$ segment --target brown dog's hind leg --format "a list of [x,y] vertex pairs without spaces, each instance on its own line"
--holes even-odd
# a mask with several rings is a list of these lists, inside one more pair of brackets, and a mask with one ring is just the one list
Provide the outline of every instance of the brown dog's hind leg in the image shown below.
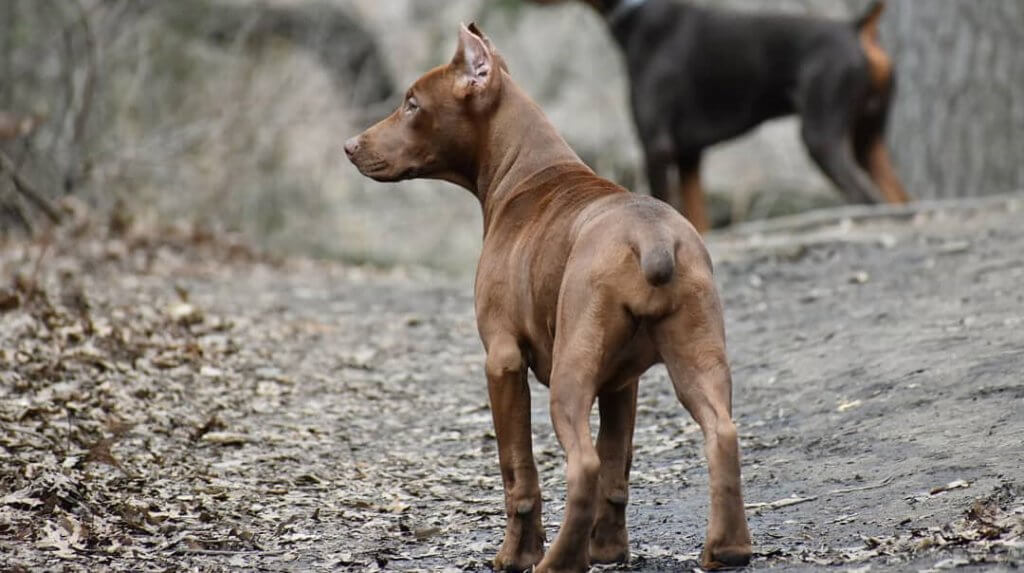
[[491,409],[498,443],[499,459],[504,487],[507,521],[504,542],[493,562],[495,570],[524,571],[537,564],[543,556],[544,532],[542,525],[542,504],[537,472],[533,457],[530,421],[530,397],[525,366],[518,344],[512,336],[502,335],[488,341],[486,368]]
[[750,535],[745,515],[741,487],[739,448],[737,432],[731,416],[731,377],[726,355],[721,309],[709,272],[707,277],[694,281],[684,297],[680,310],[661,321],[655,331],[655,341],[669,372],[678,398],[701,428],[705,439],[705,452],[708,464],[710,496],[711,500],[707,536],[701,562],[704,569],[741,566],[749,563],[752,551]]
[[603,464],[591,436],[590,415],[595,399],[601,391],[602,374],[610,365],[604,362],[626,342],[632,331],[631,320],[621,301],[605,289],[594,287],[593,269],[602,267],[601,261],[593,259],[608,254],[596,251],[577,253],[577,259],[566,269],[559,305],[550,382],[550,411],[554,429],[567,457],[567,479],[565,512],[561,528],[542,561],[534,571],[538,573],[583,572],[589,568],[589,545],[598,508],[597,495]]
[[601,464],[597,510],[590,541],[590,558],[592,563],[626,563],[629,557],[629,545],[625,514],[628,500],[628,484],[632,458],[632,441],[635,421],[638,380],[634,379],[618,390],[605,392],[599,395],[600,427],[597,442],[597,449]]
[[574,370],[573,363],[564,363],[553,368],[551,386],[551,417],[558,439],[566,453],[567,461],[567,475],[565,514],[559,532],[544,558],[535,570],[539,573],[551,573],[567,571],[586,571],[589,567],[589,539],[595,516],[596,503],[595,496],[599,482],[600,460],[591,438],[589,416],[593,404],[594,396],[592,385],[585,380],[594,376],[595,372],[592,368],[582,367]]

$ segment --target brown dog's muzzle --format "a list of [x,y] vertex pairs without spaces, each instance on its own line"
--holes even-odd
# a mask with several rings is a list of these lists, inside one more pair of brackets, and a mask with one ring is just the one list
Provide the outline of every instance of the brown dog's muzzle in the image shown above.
[[351,163],[364,175],[380,182],[390,182],[402,179],[402,174],[393,172],[394,170],[389,162],[372,150],[373,145],[368,145],[363,134],[347,139],[343,146],[346,154]]

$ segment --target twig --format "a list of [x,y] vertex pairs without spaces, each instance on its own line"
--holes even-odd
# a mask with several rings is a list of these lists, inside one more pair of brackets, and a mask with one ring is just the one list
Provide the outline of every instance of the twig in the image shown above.
[[201,549],[181,548],[173,551],[174,554],[186,554],[209,555],[217,556],[220,555],[224,556],[231,555],[265,555],[270,556],[284,554],[286,550],[275,550],[271,551],[259,550],[221,550]]
[[59,118],[56,124],[57,132],[54,142],[61,142],[65,140],[65,134],[70,123],[67,119],[73,114],[76,89],[74,76],[75,66],[75,54],[72,36],[72,28],[74,24],[70,23],[64,16],[64,8],[67,3],[54,0],[48,0],[52,7],[52,12],[62,20],[63,25],[61,30],[60,45],[64,52],[63,56],[59,58],[61,74],[61,78],[64,82],[63,101]]
[[389,556],[389,561],[415,560],[434,557],[440,557],[444,555],[439,552],[435,551],[431,551],[426,553],[418,555],[405,555]]
[[27,429],[11,425],[5,424],[0,424],[0,428],[6,431],[14,433],[18,433],[35,438],[40,438],[56,448],[60,450],[60,444],[52,438],[44,434],[40,433],[38,429],[32,430]]
[[33,292],[41,292],[38,286],[39,282],[39,278],[42,268],[42,262],[53,241],[53,238],[51,234],[47,233],[44,237],[44,241],[39,253],[34,262],[32,273],[30,279],[30,287]]
[[[72,118],[71,127],[72,131],[69,139],[70,163],[65,166],[64,188],[66,192],[71,192],[83,176],[82,145],[91,111],[97,75],[97,51],[94,33],[89,21],[89,13],[79,0],[72,0],[78,12],[77,24],[82,30],[85,63],[79,105],[77,110],[72,109],[68,110]],[[74,100],[74,76],[77,69],[73,68],[69,71],[70,81],[70,98]],[[72,44],[70,34],[66,35],[68,45]]]
[[[14,39],[17,35],[18,21],[18,15],[16,11],[14,2],[6,2],[6,20],[4,38],[2,50],[3,52],[3,64],[2,77],[9,78],[13,77]],[[0,93],[0,104],[5,106],[10,104],[12,100],[14,82],[8,81],[4,81]]]
[[171,548],[190,536],[191,532],[184,531],[155,548],[147,552],[149,554],[159,553]]
[[856,487],[836,489],[828,492],[829,495],[852,493],[853,492],[866,491],[880,488],[886,486],[894,479],[895,475],[891,475],[876,483]]
[[2,207],[8,216],[12,218],[23,227],[30,237],[34,234],[35,229],[28,215],[25,211],[21,203],[21,199],[18,194],[11,194],[9,200],[0,202],[0,207]]
[[806,498],[794,497],[782,499],[771,502],[749,503],[745,505],[745,509],[752,510],[773,509],[777,509],[809,502],[817,500],[819,496],[814,496]]
[[61,223],[61,216],[57,208],[30,183],[19,174],[16,166],[9,156],[0,150],[0,172],[5,172],[9,175],[17,190],[46,214],[53,223]]
[[89,13],[82,4],[80,0],[72,0],[78,11],[78,23],[82,30],[85,47],[86,68],[83,82],[81,104],[80,108],[74,119],[72,138],[72,143],[77,145],[81,142],[91,110],[97,71],[97,61],[95,36],[89,21]]

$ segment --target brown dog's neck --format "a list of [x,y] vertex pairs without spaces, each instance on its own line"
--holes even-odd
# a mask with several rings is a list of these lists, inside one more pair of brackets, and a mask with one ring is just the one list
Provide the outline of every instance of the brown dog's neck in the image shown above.
[[480,201],[484,212],[485,235],[499,206],[513,195],[517,187],[533,175],[553,165],[560,164],[577,164],[588,169],[561,136],[542,111],[529,97],[516,86],[508,74],[503,74],[500,99],[483,136],[483,144],[478,160],[475,189],[471,189]]

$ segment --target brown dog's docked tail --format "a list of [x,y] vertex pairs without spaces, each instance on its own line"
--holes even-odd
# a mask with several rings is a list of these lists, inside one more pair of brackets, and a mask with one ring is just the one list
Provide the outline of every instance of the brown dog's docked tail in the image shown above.
[[675,255],[672,242],[661,237],[648,235],[639,237],[636,243],[636,251],[639,258],[640,267],[646,280],[651,286],[660,287],[670,282],[675,274]]

